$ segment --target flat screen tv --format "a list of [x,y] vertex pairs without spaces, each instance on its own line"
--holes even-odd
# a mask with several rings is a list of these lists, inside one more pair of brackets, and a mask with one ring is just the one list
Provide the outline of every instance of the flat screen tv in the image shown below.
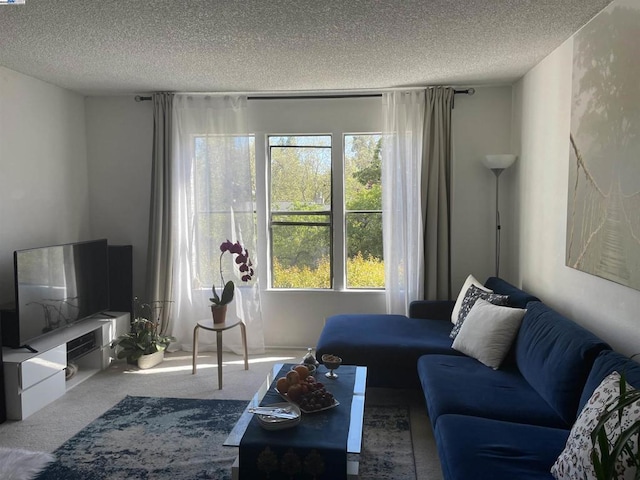
[[[8,341],[5,334],[2,342],[16,348],[26,345],[35,339],[61,328],[67,327],[109,309],[109,292],[108,247],[107,240],[95,240],[91,241],[14,251],[15,292],[16,298],[14,319]],[[3,334],[7,326],[3,317]]]

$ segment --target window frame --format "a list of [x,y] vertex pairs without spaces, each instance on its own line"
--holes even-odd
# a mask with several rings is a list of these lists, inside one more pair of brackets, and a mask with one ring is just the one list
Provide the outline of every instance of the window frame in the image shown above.
[[[257,176],[256,159],[257,152],[256,143],[257,137],[255,133],[242,134],[228,133],[205,134],[195,133],[190,136],[193,158],[193,167],[190,180],[191,184],[191,197],[187,200],[193,203],[193,244],[191,250],[190,261],[193,277],[192,289],[200,291],[210,291],[212,284],[217,288],[222,288],[218,267],[211,272],[207,273],[204,266],[208,263],[204,260],[207,256],[203,251],[215,253],[210,260],[217,262],[219,253],[219,243],[212,244],[208,248],[202,248],[201,239],[201,227],[200,218],[204,216],[216,215],[225,216],[229,215],[228,211],[213,206],[203,210],[199,208],[198,198],[201,191],[199,187],[198,175],[197,142],[200,139],[219,138],[236,138],[247,139],[248,143],[249,154],[253,159],[253,169],[251,176],[252,199],[250,209],[235,210],[237,213],[244,214],[252,213],[254,217],[254,227],[257,235],[258,216],[256,188],[258,180]],[[211,183],[207,182],[207,197],[212,190]],[[207,280],[208,273],[212,274],[212,281]],[[259,239],[256,234],[257,243]]]
[[[266,178],[267,182],[266,188],[267,196],[266,221],[267,225],[268,245],[267,258],[269,275],[267,280],[269,289],[275,291],[335,291],[335,223],[334,219],[335,203],[335,193],[334,188],[335,184],[334,151],[334,136],[330,133],[293,133],[285,134],[265,133],[265,164],[267,172]],[[331,202],[329,210],[302,211],[288,210],[273,210],[273,193],[272,172],[272,148],[316,148],[329,149],[331,158],[330,177]],[[329,247],[330,263],[329,288],[313,288],[279,287],[274,286],[274,269],[273,252],[274,226],[306,226],[329,227]],[[330,145],[297,145],[287,146],[270,144],[270,139],[276,137],[328,137]],[[328,217],[327,222],[299,222],[274,220],[274,216],[321,216]]]
[[341,165],[342,177],[342,185],[343,189],[342,196],[342,213],[343,247],[343,258],[342,265],[344,288],[345,291],[381,291],[386,287],[348,287],[348,242],[347,238],[348,232],[348,225],[347,223],[349,214],[380,214],[382,217],[382,204],[379,210],[367,210],[363,209],[355,210],[347,210],[347,204],[346,157],[345,153],[346,147],[346,136],[382,136],[382,132],[345,132],[342,133],[342,161]]
[[[381,135],[381,131],[364,131],[341,129],[330,133],[293,131],[289,133],[280,133],[264,132],[264,182],[266,202],[265,215],[265,232],[267,236],[267,249],[266,256],[268,277],[266,281],[266,289],[275,292],[289,291],[296,292],[312,291],[327,292],[378,292],[383,291],[385,287],[348,287],[347,280],[347,220],[348,214],[382,214],[382,208],[378,210],[347,210],[346,205],[347,197],[346,193],[345,148],[347,136],[372,135]],[[287,211],[273,210],[271,158],[271,148],[280,145],[270,145],[270,137],[313,137],[323,137],[328,136],[331,140],[330,146],[321,146],[321,148],[331,148],[331,208],[326,211]],[[274,276],[273,247],[273,225],[292,225],[327,226],[330,230],[330,287],[326,288],[290,287],[277,287],[273,285]],[[300,222],[274,221],[274,214],[286,216],[297,215],[328,215],[328,222]],[[340,141],[336,142],[338,136]]]

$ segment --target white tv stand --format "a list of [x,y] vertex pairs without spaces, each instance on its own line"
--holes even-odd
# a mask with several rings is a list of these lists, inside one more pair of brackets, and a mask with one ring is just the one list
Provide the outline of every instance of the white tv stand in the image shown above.
[[[107,314],[94,317],[51,333],[39,339],[34,340],[30,345],[37,353],[24,349],[3,348],[5,391],[7,419],[22,420],[62,396],[67,391],[101,370],[109,366],[114,355],[110,345],[111,341],[130,329],[130,314],[125,312],[108,312]],[[95,347],[85,352],[73,361],[78,367],[78,373],[67,381],[65,379],[65,369],[67,365],[67,343],[91,332],[95,334]]]

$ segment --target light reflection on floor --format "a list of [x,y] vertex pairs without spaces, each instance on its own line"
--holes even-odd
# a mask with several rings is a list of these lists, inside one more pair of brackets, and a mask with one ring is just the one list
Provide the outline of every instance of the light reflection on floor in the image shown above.
[[[192,370],[192,364],[182,365],[166,365],[169,363],[188,360],[191,361],[192,356],[169,356],[164,359],[163,363],[153,368],[142,370],[128,370],[122,373],[129,374],[145,375],[152,374],[172,373]],[[271,357],[249,358],[248,364],[285,362],[294,360],[298,357],[292,356],[269,356]],[[217,363],[214,356],[203,356],[198,358],[197,369],[204,369],[217,368]],[[239,360],[223,361],[223,369],[225,365],[244,365],[244,361],[241,357]],[[215,363],[210,363],[211,360]]]

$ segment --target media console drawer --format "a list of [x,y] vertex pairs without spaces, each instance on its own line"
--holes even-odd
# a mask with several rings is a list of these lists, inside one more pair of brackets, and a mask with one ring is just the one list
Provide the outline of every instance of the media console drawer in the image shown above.
[[49,403],[61,397],[66,391],[65,381],[66,351],[66,345],[62,345],[51,350],[43,352],[34,357],[18,363],[4,363],[4,370],[6,385],[6,410],[7,418],[13,420],[22,420]]
[[[65,380],[65,371],[59,371],[59,372],[35,385],[28,389],[23,391],[19,398],[20,402],[19,407],[19,411],[11,411],[11,419],[21,419],[26,418],[50,403],[64,395],[66,391]],[[8,416],[9,414],[9,405],[8,407]]]
[[[67,391],[101,370],[107,368],[111,362],[110,342],[130,329],[129,312],[113,312],[103,317],[88,319],[69,327],[44,336],[31,343],[31,347],[36,350],[3,348],[3,364],[7,418],[13,420],[22,420],[62,396]],[[71,359],[78,368],[77,373],[67,381],[64,374],[68,359],[67,343],[76,344],[91,332],[96,346]]]
[[64,370],[67,364],[66,351],[66,345],[62,345],[42,353],[21,363],[19,367],[19,385],[22,390],[25,390],[56,374]]

